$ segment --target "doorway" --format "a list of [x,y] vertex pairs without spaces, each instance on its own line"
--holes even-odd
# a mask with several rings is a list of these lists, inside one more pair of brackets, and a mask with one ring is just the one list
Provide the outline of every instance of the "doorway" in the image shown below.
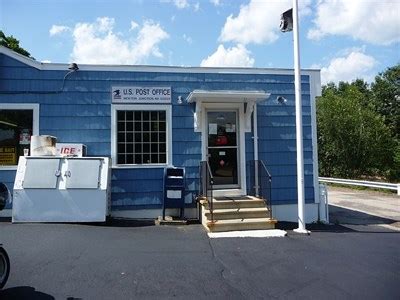
[[212,111],[207,111],[207,154],[208,160],[214,180],[214,189],[218,190],[223,189],[241,189],[240,166],[240,141],[238,115],[238,111],[234,110],[214,110]]

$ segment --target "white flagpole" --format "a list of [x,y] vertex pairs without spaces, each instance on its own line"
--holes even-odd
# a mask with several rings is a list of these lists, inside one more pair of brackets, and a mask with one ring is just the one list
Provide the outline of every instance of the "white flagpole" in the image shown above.
[[295,82],[295,100],[296,122],[296,139],[297,161],[297,181],[298,203],[298,228],[293,231],[300,233],[310,233],[306,229],[305,225],[304,210],[305,205],[304,188],[304,170],[303,147],[302,113],[301,85],[300,68],[299,34],[298,25],[298,0],[293,0],[293,26],[294,48],[294,60]]

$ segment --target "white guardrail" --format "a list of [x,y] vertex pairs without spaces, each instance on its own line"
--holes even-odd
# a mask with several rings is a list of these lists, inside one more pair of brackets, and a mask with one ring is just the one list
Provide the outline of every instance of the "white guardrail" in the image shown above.
[[342,179],[335,178],[319,177],[319,182],[332,183],[348,185],[361,186],[373,188],[388,189],[397,191],[397,195],[399,195],[400,197],[400,183],[390,183],[380,182],[364,181],[360,180]]

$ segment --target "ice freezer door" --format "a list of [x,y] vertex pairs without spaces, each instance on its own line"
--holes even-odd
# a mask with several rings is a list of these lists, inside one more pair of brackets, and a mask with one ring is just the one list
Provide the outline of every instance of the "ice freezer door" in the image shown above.
[[92,159],[88,160],[78,159],[69,159],[67,165],[67,170],[65,171],[66,187],[68,189],[77,189],[81,188],[86,189],[97,189],[99,186],[99,181],[101,161]]
[[60,159],[27,159],[26,164],[25,173],[22,185],[24,189],[55,189],[57,186],[57,181],[59,173],[60,165]]

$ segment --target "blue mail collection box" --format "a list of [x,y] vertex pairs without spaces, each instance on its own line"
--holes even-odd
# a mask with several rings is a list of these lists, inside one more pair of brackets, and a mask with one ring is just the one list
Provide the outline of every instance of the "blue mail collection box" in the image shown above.
[[180,218],[182,219],[184,215],[184,209],[185,201],[184,203],[185,185],[185,168],[180,168],[170,167],[164,169],[164,191],[163,214],[163,219],[165,219],[165,208],[180,208]]

